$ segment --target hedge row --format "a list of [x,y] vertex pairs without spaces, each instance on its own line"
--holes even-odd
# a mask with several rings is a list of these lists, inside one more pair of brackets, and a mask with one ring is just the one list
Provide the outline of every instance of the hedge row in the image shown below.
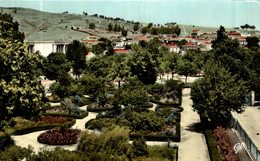
[[48,116],[46,115],[50,116],[54,116],[67,117],[75,119],[82,119],[88,116],[88,111],[84,111],[79,115],[68,114],[62,113],[44,113],[41,115]]
[[41,125],[29,127],[17,130],[16,130],[11,134],[16,135],[21,135],[30,133],[43,130],[47,130],[57,127],[65,126],[63,127],[69,127],[73,126],[76,122],[75,118],[74,120],[73,118],[72,120],[66,123],[62,124],[57,124],[45,125]]
[[87,107],[87,111],[92,112],[100,112],[112,110],[112,108],[95,108]]
[[216,142],[213,134],[211,130],[210,129],[206,129],[205,128],[204,133],[206,140],[209,152],[210,158],[211,161],[223,161],[222,157],[220,155],[219,151],[218,151]]
[[129,135],[131,140],[143,137],[145,140],[150,141],[168,141],[170,140],[176,142],[180,142],[181,140],[181,129],[180,122],[177,122],[176,125],[176,134],[173,136],[152,135],[142,135],[140,134],[130,133],[130,135]]

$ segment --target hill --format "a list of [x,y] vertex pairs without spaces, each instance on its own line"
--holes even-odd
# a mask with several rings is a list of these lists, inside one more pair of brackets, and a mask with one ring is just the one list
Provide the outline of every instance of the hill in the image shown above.
[[[97,36],[104,37],[119,36],[121,33],[107,32],[106,30],[109,23],[113,24],[117,24],[124,27],[126,29],[132,30],[133,28],[134,22],[130,21],[115,20],[107,19],[95,16],[79,14],[72,14],[67,12],[61,13],[54,13],[44,12],[32,9],[24,8],[0,8],[0,12],[11,14],[14,18],[20,25],[20,30],[25,33],[27,41],[50,41],[54,40],[59,41],[70,41],[75,39],[79,40],[86,39],[87,36],[89,36],[88,32],[79,32],[74,29],[88,29],[90,23],[94,23],[98,30],[94,31]],[[193,29],[199,29],[205,32],[216,32],[219,28],[209,27],[205,27],[189,25],[179,25],[181,29],[181,35],[184,36],[189,35]],[[225,29],[228,31],[235,30],[233,29]],[[244,32],[246,32],[242,30],[236,30]],[[141,25],[145,25],[143,22]]]

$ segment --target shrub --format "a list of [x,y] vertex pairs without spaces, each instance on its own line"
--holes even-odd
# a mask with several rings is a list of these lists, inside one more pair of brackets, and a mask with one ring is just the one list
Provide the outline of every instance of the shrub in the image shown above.
[[148,151],[146,141],[142,136],[141,138],[140,138],[133,140],[133,144],[132,142],[133,148],[133,154],[136,156],[148,156]]
[[238,158],[234,151],[232,146],[229,140],[229,139],[226,129],[222,127],[218,127],[214,130],[214,134],[216,141],[216,142],[221,151],[222,156],[223,156],[225,161],[238,161]]
[[210,129],[206,129],[204,132],[205,137],[207,142],[208,150],[209,150],[210,158],[213,161],[223,161],[217,148],[217,145],[211,130]]
[[9,146],[11,147],[7,147],[4,151],[0,151],[0,160],[3,161],[15,161],[22,160],[24,158],[29,156],[32,152],[30,149],[23,148],[16,146]]
[[66,145],[73,144],[77,143],[77,141],[80,135],[81,131],[77,129],[69,129],[62,128],[58,129],[53,129],[45,132],[41,134],[37,137],[37,141],[44,144],[53,145]]
[[0,133],[0,150],[3,150],[7,147],[13,144],[15,142],[11,139],[10,135],[9,135],[5,133]]
[[128,141],[129,141],[129,135],[128,137],[129,130],[126,129],[121,127],[117,127],[110,131],[105,131],[105,132],[98,135],[97,134],[85,132],[83,133],[78,146],[78,150],[88,155],[93,155],[93,153],[97,154],[104,153],[107,155],[107,158],[111,158],[115,157],[118,158],[120,157],[125,158],[126,161],[126,156],[130,155],[131,151],[131,146]]
[[74,152],[68,151],[58,147],[53,150],[46,150],[38,152],[38,154],[36,154],[34,153],[26,158],[27,161],[89,161],[88,157],[83,154],[81,154]]

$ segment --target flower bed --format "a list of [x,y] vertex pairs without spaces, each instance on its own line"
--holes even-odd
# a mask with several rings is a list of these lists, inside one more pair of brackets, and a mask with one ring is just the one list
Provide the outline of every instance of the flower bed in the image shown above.
[[77,143],[78,139],[79,139],[81,132],[79,129],[65,129],[61,128],[59,129],[53,129],[45,132],[41,134],[37,137],[37,141],[44,144],[53,145],[69,145]]
[[57,127],[64,126],[69,127],[74,125],[76,121],[75,119],[65,117],[55,116],[44,116],[35,121],[35,122],[19,118],[18,121],[20,122],[15,123],[15,125],[11,127],[7,128],[6,127],[6,132],[8,132],[10,134],[19,135],[26,134],[32,132],[43,130],[51,129]]

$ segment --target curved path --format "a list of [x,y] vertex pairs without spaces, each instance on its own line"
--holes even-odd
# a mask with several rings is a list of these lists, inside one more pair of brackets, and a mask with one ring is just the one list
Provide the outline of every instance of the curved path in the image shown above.
[[[67,150],[73,151],[76,150],[77,146],[77,144],[70,145],[58,146],[42,144],[37,141],[37,137],[42,133],[48,130],[42,130],[44,131],[39,131],[23,135],[13,135],[11,136],[17,146],[20,146],[26,148],[29,146],[33,147],[34,151],[37,153],[42,150],[45,149],[53,149],[57,147],[61,147]],[[92,119],[96,117],[97,113],[91,112],[88,113],[90,114],[86,117],[82,119],[76,119],[76,123],[71,127],[74,128],[79,129],[83,131],[86,130],[85,127],[85,123]],[[86,110],[86,106],[82,106],[84,107],[81,107],[82,110]]]

